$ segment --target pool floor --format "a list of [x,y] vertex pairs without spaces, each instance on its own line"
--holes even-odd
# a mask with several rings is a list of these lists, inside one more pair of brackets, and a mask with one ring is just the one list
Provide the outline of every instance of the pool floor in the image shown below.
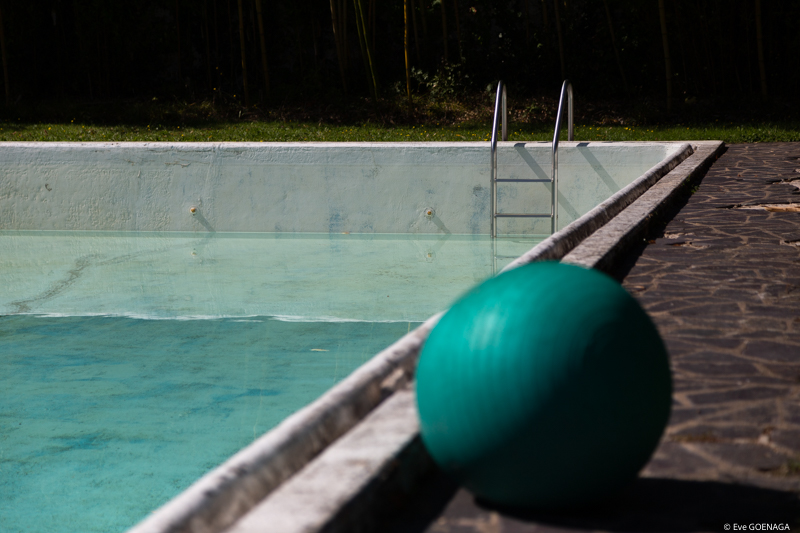
[[487,238],[451,236],[263,235],[234,234],[192,235],[0,232],[0,268],[5,282],[0,289],[0,532],[58,532],[124,531],[293,412],[301,408],[424,319],[445,307],[464,291],[534,245],[537,239],[506,240],[498,245]]
[[39,317],[22,315],[0,317],[0,530],[5,532],[120,531],[132,525],[294,411],[314,400],[317,396],[413,326],[407,323],[334,322],[330,323],[288,322],[267,318],[180,321],[148,320],[113,317]]

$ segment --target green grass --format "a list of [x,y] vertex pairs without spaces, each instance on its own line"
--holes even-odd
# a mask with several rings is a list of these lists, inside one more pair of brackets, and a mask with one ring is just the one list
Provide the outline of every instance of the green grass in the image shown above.
[[[287,105],[242,107],[239,102],[218,101],[138,100],[91,102],[69,101],[47,101],[24,106],[0,107],[0,141],[44,141],[97,142],[150,141],[221,142],[225,141],[280,142],[316,141],[320,142],[489,141],[493,108],[493,96],[475,93],[444,100],[420,97],[410,107],[403,98],[385,98],[376,103],[356,97],[346,100],[320,100]],[[580,101],[576,109],[575,138],[582,141],[648,141],[721,140],[728,143],[800,141],[800,117],[793,113],[793,107],[779,101],[767,104],[739,102],[683,106],[668,114],[646,99],[604,102]],[[557,103],[552,99],[534,97],[513,102],[509,107],[509,141],[548,141],[552,139]],[[566,139],[565,127],[561,138]]]
[[[20,121],[0,121],[0,141],[125,142],[133,141],[208,142],[238,141],[259,142],[287,142],[310,141],[326,142],[471,141],[489,141],[490,124],[463,123],[459,125],[435,123],[413,125],[383,126],[370,123],[358,125],[334,125],[314,122],[272,121],[209,122],[204,124],[186,125],[169,124],[111,125],[72,122],[33,123]],[[734,124],[720,125],[714,123],[706,125],[689,125],[643,126],[639,127],[575,125],[575,139],[582,141],[647,141],[722,140],[728,143],[800,141],[800,124],[764,124],[748,125]],[[552,139],[552,126],[521,124],[510,123],[509,141],[548,141]],[[567,138],[564,130],[561,139]]]

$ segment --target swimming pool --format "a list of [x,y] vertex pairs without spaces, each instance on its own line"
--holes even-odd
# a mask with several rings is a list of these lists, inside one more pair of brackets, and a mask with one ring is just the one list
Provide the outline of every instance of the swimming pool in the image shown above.
[[[0,294],[0,499],[0,528],[4,531],[122,531],[286,417],[321,394],[366,360],[448,303],[462,291],[493,273],[495,248],[486,236],[275,234],[215,234],[207,235],[116,232],[0,232],[0,268],[5,282]],[[502,249],[509,259],[529,249],[537,239],[506,240]]]
[[[523,237],[489,240],[488,154],[484,143],[405,145],[126,145],[9,143],[0,150],[0,267],[4,280],[0,300],[0,377],[4,396],[0,416],[0,527],[10,531],[102,531],[126,528],[292,412],[300,408],[383,348],[539,241],[547,221],[510,219],[499,232]],[[576,143],[561,155],[560,222],[565,226],[678,150],[675,145],[603,146]],[[500,143],[500,176],[518,177],[546,175],[548,144]],[[548,184],[512,184],[497,192],[501,210],[538,210],[537,203],[549,197]]]

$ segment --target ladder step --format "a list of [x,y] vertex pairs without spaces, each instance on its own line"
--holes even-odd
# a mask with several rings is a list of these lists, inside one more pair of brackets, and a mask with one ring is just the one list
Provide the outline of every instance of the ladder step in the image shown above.
[[495,179],[495,182],[518,182],[539,183],[551,183],[553,179]]
[[526,214],[504,213],[496,213],[493,215],[497,218],[498,217],[520,217],[533,218],[531,217],[540,218],[552,218],[552,213],[544,214]]

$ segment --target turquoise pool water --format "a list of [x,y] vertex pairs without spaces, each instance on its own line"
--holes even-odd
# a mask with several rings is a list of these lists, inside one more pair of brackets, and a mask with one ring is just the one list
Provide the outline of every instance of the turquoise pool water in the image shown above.
[[294,411],[306,405],[369,358],[434,313],[445,308],[459,294],[535,244],[536,239],[505,240],[495,244],[485,237],[361,235],[177,234],[0,232],[0,462],[0,532],[58,532],[121,531],[131,526]]

